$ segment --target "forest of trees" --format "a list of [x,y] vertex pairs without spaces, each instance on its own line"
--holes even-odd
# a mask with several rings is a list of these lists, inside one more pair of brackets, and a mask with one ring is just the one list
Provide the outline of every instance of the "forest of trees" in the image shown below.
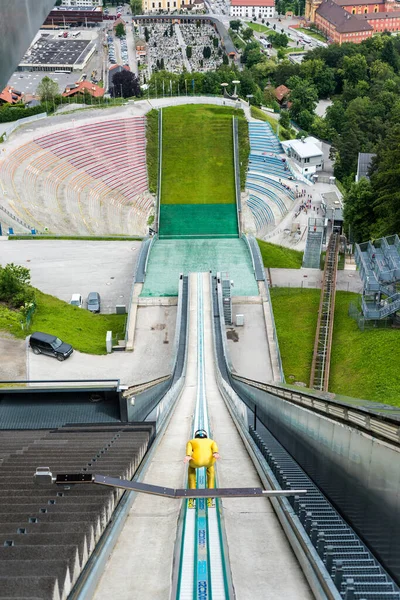
[[[308,132],[332,144],[332,155],[335,161],[334,174],[347,190],[345,217],[353,230],[355,241],[400,232],[400,162],[393,159],[400,156],[400,38],[385,33],[368,39],[360,44],[348,43],[317,48],[307,53],[301,64],[294,64],[287,60],[278,61],[263,54],[257,43],[251,41],[243,51],[242,60],[246,66],[238,77],[254,96],[254,104],[264,104],[278,109],[272,92],[274,87],[283,84],[290,88],[290,117],[302,130],[301,135]],[[370,183],[354,184],[359,152],[377,153],[377,158],[374,162]],[[319,99],[329,99],[333,100],[324,118],[317,116],[315,110]],[[352,221],[356,212],[352,209],[356,204],[364,216],[362,230]]]

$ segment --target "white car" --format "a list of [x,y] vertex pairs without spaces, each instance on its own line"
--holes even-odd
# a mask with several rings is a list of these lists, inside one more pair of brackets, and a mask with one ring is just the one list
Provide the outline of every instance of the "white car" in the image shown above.
[[82,296],[79,294],[73,294],[70,301],[70,304],[77,307],[81,308],[83,307],[83,303]]

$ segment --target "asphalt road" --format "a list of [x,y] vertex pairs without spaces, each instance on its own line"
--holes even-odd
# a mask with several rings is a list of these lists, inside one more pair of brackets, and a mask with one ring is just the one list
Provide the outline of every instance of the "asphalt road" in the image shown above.
[[69,302],[73,293],[80,293],[85,301],[90,291],[97,291],[101,297],[101,313],[115,313],[115,304],[129,304],[133,275],[141,243],[135,241],[127,242],[48,240],[5,241],[1,245],[0,261],[2,265],[13,262],[31,269],[31,284],[42,291]]

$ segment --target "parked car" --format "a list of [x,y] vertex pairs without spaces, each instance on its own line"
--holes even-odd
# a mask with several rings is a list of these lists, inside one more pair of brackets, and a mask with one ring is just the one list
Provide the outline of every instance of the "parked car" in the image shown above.
[[79,294],[73,294],[70,301],[70,304],[77,307],[81,308],[83,307],[83,303],[82,296]]
[[44,354],[55,357],[60,361],[63,361],[73,353],[73,349],[71,345],[63,342],[57,337],[53,335],[39,332],[35,332],[30,337],[29,344],[34,354],[38,355],[40,354]]
[[95,292],[91,292],[88,296],[87,301],[87,307],[90,312],[96,313],[100,313],[100,297],[99,293]]

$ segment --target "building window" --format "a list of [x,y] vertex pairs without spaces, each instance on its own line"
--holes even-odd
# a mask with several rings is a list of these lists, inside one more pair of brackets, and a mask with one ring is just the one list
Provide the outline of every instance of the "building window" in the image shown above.
[[374,13],[377,13],[378,11],[378,7],[376,4],[374,8]]
[[368,13],[368,9],[366,6],[364,9],[364,14],[367,14]]
[[356,9],[354,8],[353,7],[352,12],[353,15],[356,14]]

